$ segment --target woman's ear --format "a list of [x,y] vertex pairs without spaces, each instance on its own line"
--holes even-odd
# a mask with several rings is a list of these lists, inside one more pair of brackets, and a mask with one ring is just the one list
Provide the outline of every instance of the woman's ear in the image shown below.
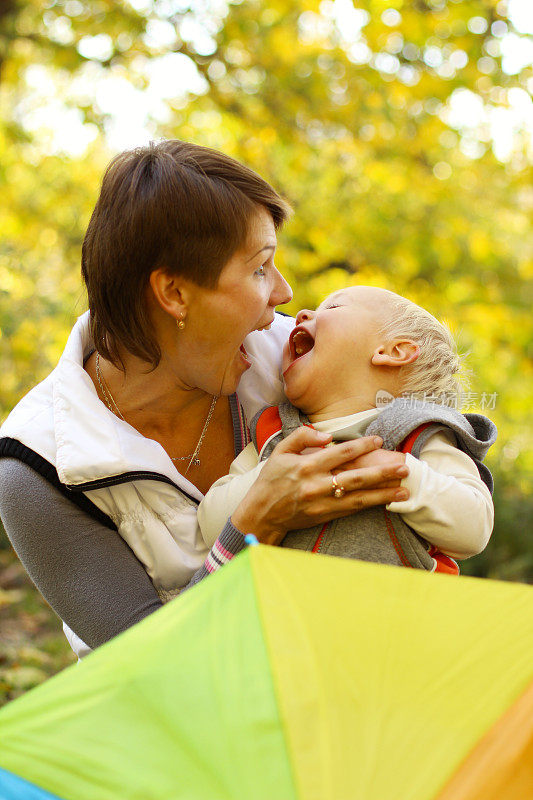
[[185,288],[185,282],[181,276],[173,275],[162,267],[152,271],[150,275],[149,282],[155,301],[160,308],[176,320],[182,319],[186,316],[187,310],[187,292]]
[[371,363],[375,366],[402,367],[414,362],[420,354],[420,346],[411,340],[393,340],[377,347],[372,356]]

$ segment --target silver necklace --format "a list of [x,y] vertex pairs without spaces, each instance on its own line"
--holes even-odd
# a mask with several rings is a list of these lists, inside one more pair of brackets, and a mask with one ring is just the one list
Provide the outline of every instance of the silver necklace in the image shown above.
[[[214,411],[218,396],[213,396],[210,408],[196,447],[192,455],[180,457],[170,457],[173,462],[184,460],[190,460],[184,473],[185,476],[192,466],[200,466],[201,464],[198,454]],[[96,352],[96,375],[101,392],[110,411],[117,414],[123,421],[126,421],[101,373],[99,352]]]

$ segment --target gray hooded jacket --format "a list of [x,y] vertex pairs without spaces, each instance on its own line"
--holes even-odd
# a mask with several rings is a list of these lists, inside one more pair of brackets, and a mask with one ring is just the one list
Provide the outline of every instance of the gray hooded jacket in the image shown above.
[[[367,561],[406,566],[433,571],[436,563],[429,552],[431,546],[407,525],[399,514],[387,510],[385,506],[376,506],[330,522],[324,530],[322,526],[290,531],[282,542],[282,546],[295,549],[312,550],[319,540],[318,552]],[[441,430],[452,431],[458,447],[473,459],[484,482],[492,493],[493,483],[491,473],[482,461],[497,435],[496,427],[488,418],[478,414],[462,414],[446,406],[407,398],[396,398],[368,427],[364,435],[379,435],[384,440],[383,449],[399,450],[406,437],[422,425],[429,425],[420,432],[410,452],[418,459],[422,448],[430,437]],[[261,455],[261,460],[268,458],[276,444],[301,425],[310,424],[306,416],[287,402],[278,407],[281,423],[280,433],[269,441]],[[254,417],[251,427],[252,438],[257,448],[256,428],[263,409]]]

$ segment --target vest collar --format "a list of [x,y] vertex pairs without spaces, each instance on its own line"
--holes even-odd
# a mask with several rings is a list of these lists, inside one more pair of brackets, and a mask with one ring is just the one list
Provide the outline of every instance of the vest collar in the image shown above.
[[133,473],[146,473],[147,478],[155,473],[177,486],[194,499],[201,500],[203,496],[195,486],[179,473],[163,448],[158,442],[144,437],[134,428],[114,415],[99,399],[92,381],[82,366],[94,348],[89,332],[89,312],[79,318],[70,335],[64,351],[54,372],[53,389],[54,422],[57,450],[56,468],[61,482],[71,486],[80,486],[86,483]]

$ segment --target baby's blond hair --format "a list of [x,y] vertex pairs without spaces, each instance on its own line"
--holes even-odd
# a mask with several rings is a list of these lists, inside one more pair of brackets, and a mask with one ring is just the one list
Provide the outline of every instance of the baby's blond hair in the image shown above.
[[388,339],[407,338],[419,345],[420,353],[414,362],[401,368],[402,394],[422,399],[431,399],[432,402],[452,404],[459,408],[461,404],[462,393],[468,389],[469,381],[463,362],[466,355],[458,353],[457,346],[449,328],[424,309],[411,301],[394,294],[387,305],[387,319],[381,328],[380,334]]

